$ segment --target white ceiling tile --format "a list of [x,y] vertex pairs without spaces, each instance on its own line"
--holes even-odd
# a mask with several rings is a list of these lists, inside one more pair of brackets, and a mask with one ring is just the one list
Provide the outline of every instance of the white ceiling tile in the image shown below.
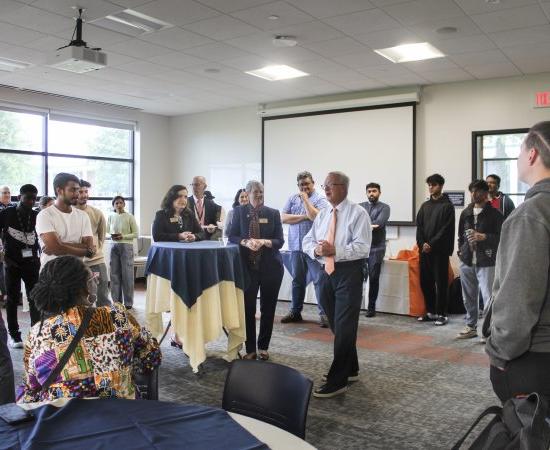
[[83,17],[87,22],[102,17],[118,12],[125,8],[102,0],[36,0],[31,4],[34,7],[61,15],[71,18],[78,16],[78,12],[71,7],[77,5],[85,10],[83,13]]
[[336,84],[341,84],[345,82],[359,81],[363,81],[367,78],[363,74],[351,69],[343,69],[341,70],[320,72],[317,77]]
[[249,52],[261,54],[271,51],[275,48],[272,43],[273,37],[273,33],[265,32],[260,32],[248,36],[238,37],[224,42],[240,49],[245,50]]
[[11,0],[2,0],[0,3],[0,17],[1,17],[6,14],[8,14],[24,7],[25,6],[24,4],[17,1]]
[[439,20],[464,15],[464,12],[451,0],[418,0],[410,2],[383,7],[386,12],[405,25],[413,25],[424,22],[428,17],[432,20]]
[[351,91],[359,91],[377,89],[388,86],[384,83],[376,80],[372,80],[366,77],[361,80],[356,80],[344,81],[337,84]]
[[270,65],[277,64],[277,62],[261,56],[257,55],[252,55],[226,60],[222,63],[226,66],[231,67],[238,70],[244,71],[248,71],[253,70]]
[[401,25],[393,18],[380,9],[372,9],[351,14],[333,17],[325,19],[326,23],[327,23],[349,35],[358,35],[381,30],[398,28]]
[[422,73],[422,77],[429,81],[433,83],[442,83],[471,80],[475,78],[472,75],[462,69],[458,68],[448,69],[430,71]]
[[522,73],[527,74],[534,74],[539,73],[550,72],[550,58],[540,59],[542,58],[527,58],[516,61],[514,61],[515,66],[516,66],[520,69]]
[[[127,41],[133,37],[127,35],[108,30],[94,25],[85,23],[83,27],[83,40],[91,47],[104,47],[121,42]],[[64,39],[67,45],[70,41],[74,30],[74,26],[70,27],[55,33],[56,36]]]
[[107,67],[100,70],[95,71],[90,74],[91,77],[115,82],[122,82],[127,84],[138,85],[145,85],[148,83],[148,79],[146,77],[128,72],[123,71],[116,68],[111,67]]
[[348,71],[352,72],[352,70],[343,65],[336,62],[330,59],[324,58],[319,58],[319,59],[297,62],[295,63],[294,67],[307,73],[316,74],[331,72],[344,72]]
[[340,38],[317,42],[303,44],[303,46],[325,57],[329,57],[348,54],[351,53],[358,53],[367,50],[365,46],[353,39],[346,37]]
[[176,27],[175,27],[148,34],[141,35],[139,39],[169,48],[175,50],[184,50],[184,49],[215,42],[207,37],[206,37],[193,32]]
[[280,64],[287,64],[292,65],[295,63],[317,59],[320,58],[318,54],[308,49],[298,46],[294,47],[282,48],[274,48],[264,53],[264,56],[272,60],[276,61]]
[[219,12],[198,3],[192,0],[156,0],[152,2],[135,8],[133,8],[137,11],[162,20],[175,25],[183,25],[211,17],[219,15]]
[[112,2],[111,3],[122,6],[126,8],[132,8],[148,3],[149,3],[153,0],[109,0]]
[[386,64],[390,65],[394,64],[378,54],[373,51],[366,51],[364,52],[332,57],[332,59],[350,68],[359,68],[373,66],[378,66]]
[[10,44],[0,43],[0,57],[3,57],[29,63],[38,65],[43,64],[53,55],[44,52],[31,49]]
[[[305,13],[283,1],[275,1],[275,2],[250,8],[233,13],[232,16],[240,19],[262,30],[267,30],[308,22],[314,20],[313,17]],[[276,21],[268,18],[272,15],[276,15],[279,17]]]
[[405,28],[397,28],[395,29],[385,30],[363,34],[354,35],[354,39],[355,39],[374,49],[386,48],[404,44],[406,44],[422,42],[423,40],[411,31]]
[[107,63],[109,67],[115,67],[119,65],[126,64],[132,62],[136,62],[139,60],[138,59],[125,55],[117,53],[112,51],[108,51],[107,59]]
[[489,36],[499,47],[503,47],[526,44],[550,43],[550,25],[541,25],[528,28],[523,28],[498,32],[489,34]]
[[423,74],[423,72],[445,70],[456,69],[459,67],[455,63],[447,58],[437,58],[433,59],[427,60],[402,63],[401,65],[417,73]]
[[409,0],[368,0],[377,7],[382,7],[391,5],[395,4],[404,3]]
[[472,15],[472,18],[484,32],[488,33],[514,29],[517,28],[524,28],[539,25],[548,24],[548,19],[539,5],[533,5],[519,8],[507,9],[495,12],[475,15]]
[[225,15],[220,15],[220,16],[196,22],[185,26],[185,29],[201,34],[215,40],[225,40],[258,32],[258,29],[246,23],[232,17]]
[[515,63],[522,60],[527,59],[531,59],[535,58],[542,59],[550,59],[550,46],[546,45],[542,45],[536,46],[529,44],[524,44],[507,47],[504,47],[500,50],[511,60]]
[[[432,19],[421,22],[414,25],[410,26],[411,30],[427,41],[453,39],[480,34],[482,33],[480,29],[472,19],[467,16],[463,15],[442,19]],[[453,27],[458,30],[454,33],[444,34],[436,32],[436,30],[442,27]]]
[[374,5],[370,2],[366,0],[340,0],[336,1],[332,0],[286,0],[290,3],[311,15],[318,18],[324,18],[351,13],[374,8]]
[[455,0],[456,3],[469,15],[493,12],[506,9],[519,7],[536,4],[538,0],[502,0],[497,3],[475,0]]
[[305,43],[321,41],[345,36],[342,32],[320,21],[313,21],[311,22],[303,23],[286,27],[278,27],[271,30],[270,36],[276,35],[294,36],[300,45]]
[[230,13],[241,10],[257,6],[263,4],[272,2],[274,0],[198,0],[203,4],[212,8],[220,11],[226,13]]
[[140,59],[150,58],[159,55],[168,53],[172,50],[142,41],[133,39],[109,46],[105,49],[107,52],[112,51]]
[[470,52],[454,55],[450,57],[454,62],[463,67],[467,66],[493,63],[497,63],[508,62],[508,60],[504,53],[500,50],[496,49],[494,50],[489,50],[478,52]]
[[485,35],[482,34],[478,35],[447,39],[439,41],[430,41],[431,44],[447,55],[453,55],[467,52],[488,50],[496,48],[495,44]]
[[39,30],[44,33],[53,33],[75,26],[75,22],[73,19],[48,12],[29,6],[25,6],[0,16],[2,21],[13,25],[17,25],[35,30]]
[[26,28],[16,26],[6,23],[2,23],[0,27],[0,42],[11,43],[13,44],[24,45],[30,42],[47,37],[47,35],[42,33],[37,32]]
[[210,61],[221,61],[249,55],[248,53],[235,47],[219,42],[214,43],[186,49],[185,53]]
[[144,61],[136,61],[125,64],[119,65],[118,64],[117,69],[136,74],[144,76],[152,75],[158,73],[162,71],[167,71],[171,70],[171,68],[150,62]]
[[201,64],[206,62],[205,60],[197,57],[178,52],[172,52],[156,56],[148,59],[148,61],[177,69],[183,69],[195,65]]
[[52,36],[47,36],[27,43],[23,46],[31,49],[44,51],[53,52],[58,48],[67,44],[67,40]]
[[466,67],[466,70],[475,77],[479,79],[484,79],[505,77],[521,75],[522,73],[515,65],[510,62],[504,62],[500,63],[495,63],[479,65],[470,66]]

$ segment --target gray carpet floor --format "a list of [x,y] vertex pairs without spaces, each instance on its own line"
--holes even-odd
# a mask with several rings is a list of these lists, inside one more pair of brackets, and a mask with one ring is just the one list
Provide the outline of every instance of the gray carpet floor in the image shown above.
[[[358,353],[360,361],[360,380],[352,384],[346,394],[332,399],[311,399],[307,422],[306,440],[319,449],[449,449],[468,426],[482,410],[498,401],[491,388],[487,361],[482,344],[476,339],[461,341],[454,338],[463,325],[462,316],[453,316],[449,324],[443,327],[419,323],[413,318],[379,313],[375,318],[361,317],[358,341]],[[208,358],[197,375],[193,373],[186,358],[180,350],[170,347],[168,338],[162,345],[163,363],[160,372],[160,400],[220,406],[228,363],[221,359],[227,341],[223,335],[218,340],[207,345]],[[295,368],[314,381],[315,386],[319,385],[322,374],[326,372],[332,360],[332,337],[329,330],[321,329],[316,322],[316,307],[307,305],[303,314],[305,321],[298,324],[279,324],[280,317],[288,310],[288,303],[280,301],[270,350],[271,360]],[[17,383],[22,377],[22,350],[11,349]],[[143,288],[137,289],[134,313],[143,324],[144,298]],[[20,323],[25,334],[28,328],[28,314],[20,313]]]

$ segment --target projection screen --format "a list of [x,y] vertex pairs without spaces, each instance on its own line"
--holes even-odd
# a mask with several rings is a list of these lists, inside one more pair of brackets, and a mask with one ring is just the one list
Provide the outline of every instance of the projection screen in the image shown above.
[[381,200],[391,206],[390,225],[411,225],[415,218],[414,178],[415,164],[415,103],[402,104],[267,117],[263,117],[262,174],[265,187],[265,204],[281,210],[288,197],[297,190],[296,173],[306,170],[312,173],[318,190],[323,193],[321,186],[328,172],[337,170],[346,173],[351,179],[349,197],[354,202],[366,202],[365,185],[370,182],[380,183],[382,192]]

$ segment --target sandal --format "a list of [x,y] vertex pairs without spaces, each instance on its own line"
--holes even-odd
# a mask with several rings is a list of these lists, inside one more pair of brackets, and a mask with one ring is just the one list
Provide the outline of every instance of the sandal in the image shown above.
[[261,360],[265,361],[269,360],[269,354],[267,350],[259,350],[258,353],[258,358]]

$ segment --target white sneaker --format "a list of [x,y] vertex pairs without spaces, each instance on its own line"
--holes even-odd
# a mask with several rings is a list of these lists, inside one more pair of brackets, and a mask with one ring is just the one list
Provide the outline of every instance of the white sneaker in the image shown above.
[[19,339],[14,339],[10,337],[9,342],[10,340],[10,346],[13,348],[23,348],[24,346],[22,341],[19,337]]
[[473,338],[478,336],[477,331],[477,329],[469,326],[467,326],[457,335],[457,339],[468,339]]

